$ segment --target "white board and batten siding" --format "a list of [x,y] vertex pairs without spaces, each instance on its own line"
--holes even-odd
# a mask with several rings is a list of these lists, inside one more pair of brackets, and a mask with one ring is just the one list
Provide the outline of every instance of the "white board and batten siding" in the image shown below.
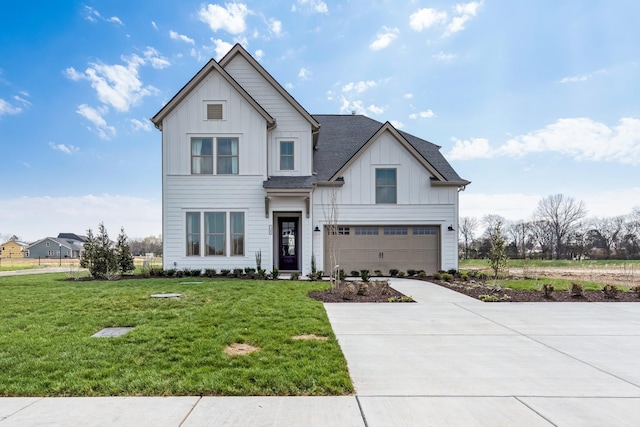
[[[288,102],[282,96],[270,83],[241,56],[237,55],[230,63],[225,66],[225,70],[277,121],[277,127],[269,132],[268,151],[270,156],[268,175],[272,176],[283,175],[291,175],[308,176],[312,174],[312,137],[311,126],[300,113]],[[295,171],[279,171],[279,144],[281,140],[294,140],[295,166]]]
[[[457,207],[458,195],[456,187],[432,187],[431,182],[431,174],[416,158],[389,133],[384,133],[375,141],[353,162],[343,175],[345,185],[335,188],[319,187],[314,191],[313,204],[313,226],[324,230],[331,192],[335,190],[338,207],[338,225],[430,225],[439,227],[440,243],[440,261],[441,269],[458,268],[457,251]],[[397,172],[397,204],[376,204],[375,195],[375,172],[376,168],[395,168]],[[318,265],[324,265],[324,233],[313,233],[313,251],[318,261]],[[454,227],[454,231],[447,230],[450,225]]]

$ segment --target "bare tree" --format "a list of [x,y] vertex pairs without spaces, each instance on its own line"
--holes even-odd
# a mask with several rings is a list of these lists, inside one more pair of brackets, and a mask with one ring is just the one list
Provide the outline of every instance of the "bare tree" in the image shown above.
[[539,220],[545,221],[549,224],[553,239],[556,258],[560,260],[566,240],[566,239],[578,224],[581,219],[585,217],[586,213],[586,209],[582,201],[577,201],[571,197],[564,196],[563,194],[556,194],[541,199],[535,211],[534,216]]
[[464,255],[465,259],[469,259],[469,243],[473,241],[475,236],[475,232],[479,224],[477,219],[473,217],[461,217],[459,223],[459,229],[463,239],[464,245]]
[[523,259],[526,257],[526,251],[525,244],[529,227],[529,223],[524,221],[517,221],[513,222],[510,222],[507,227],[507,234],[511,239],[515,247],[517,252],[521,251],[521,255]]
[[609,217],[595,218],[591,220],[589,232],[588,233],[593,245],[604,250],[606,258],[611,258],[612,248],[619,248],[619,243],[623,229],[624,221],[624,217],[619,216],[617,217]]
[[334,288],[340,281],[339,251],[337,234],[338,235],[338,212],[337,194],[336,189],[332,188],[328,195],[328,201],[323,207],[323,211],[325,220],[326,228],[323,232],[327,233],[325,242],[327,246],[327,250],[329,258],[329,266],[331,267],[330,276],[330,282]]

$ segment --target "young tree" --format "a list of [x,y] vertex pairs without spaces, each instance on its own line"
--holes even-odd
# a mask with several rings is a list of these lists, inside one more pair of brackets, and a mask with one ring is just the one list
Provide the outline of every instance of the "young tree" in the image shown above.
[[575,228],[581,219],[585,217],[586,213],[586,209],[582,201],[577,201],[571,197],[567,197],[562,194],[556,194],[541,199],[534,214],[537,220],[546,221],[550,227],[554,241],[554,246],[556,258],[560,259],[563,253],[563,248],[567,237]]
[[506,243],[503,230],[504,224],[504,218],[497,215],[486,215],[483,220],[487,227],[485,231],[485,235],[490,243],[490,248],[488,252],[488,262],[494,274],[494,279],[497,279],[498,273],[506,268],[508,259],[506,251]]
[[113,248],[113,244],[109,238],[107,231],[103,223],[100,223],[98,229],[99,234],[94,236],[90,228],[87,232],[87,239],[84,243],[84,249],[82,254],[80,263],[82,268],[88,268],[91,276],[100,279],[111,279],[118,271],[118,266],[115,249]]
[[118,268],[121,273],[129,273],[135,269],[134,261],[126,235],[123,227],[121,227],[121,231],[119,235],[116,243],[115,252]]

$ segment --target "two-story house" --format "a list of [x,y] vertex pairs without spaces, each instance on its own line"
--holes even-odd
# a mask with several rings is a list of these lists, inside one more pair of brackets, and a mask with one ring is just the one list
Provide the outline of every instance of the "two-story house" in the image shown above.
[[10,240],[0,245],[0,257],[5,258],[23,258],[25,255],[25,250],[28,246],[28,243],[19,240],[13,236]]
[[458,191],[470,183],[458,176],[434,144],[361,115],[311,115],[246,51],[238,43],[219,61],[210,60],[151,120],[162,133],[163,249],[163,268],[202,268],[229,269],[255,266],[255,253],[261,253],[263,268],[308,273],[314,257],[318,269],[330,270],[336,262],[347,272],[360,269],[379,270],[386,274],[391,269],[422,269],[430,273],[457,267]]
[[58,237],[47,237],[34,242],[27,247],[25,251],[25,257],[30,258],[80,258],[84,249],[83,245],[86,238],[72,233],[59,233]]

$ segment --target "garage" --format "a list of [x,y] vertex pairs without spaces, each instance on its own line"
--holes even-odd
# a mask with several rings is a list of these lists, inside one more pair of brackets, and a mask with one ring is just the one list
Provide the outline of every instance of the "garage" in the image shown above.
[[439,245],[440,239],[439,226],[429,225],[384,226],[376,225],[367,225],[347,226],[337,226],[334,234],[329,233],[329,229],[325,227],[325,238],[324,271],[331,271],[330,250],[335,247],[339,266],[348,274],[352,271],[366,269],[373,275],[375,270],[379,270],[385,275],[389,274],[389,269],[397,269],[406,273],[408,269],[423,270],[428,274],[432,274],[438,271],[440,263]]

